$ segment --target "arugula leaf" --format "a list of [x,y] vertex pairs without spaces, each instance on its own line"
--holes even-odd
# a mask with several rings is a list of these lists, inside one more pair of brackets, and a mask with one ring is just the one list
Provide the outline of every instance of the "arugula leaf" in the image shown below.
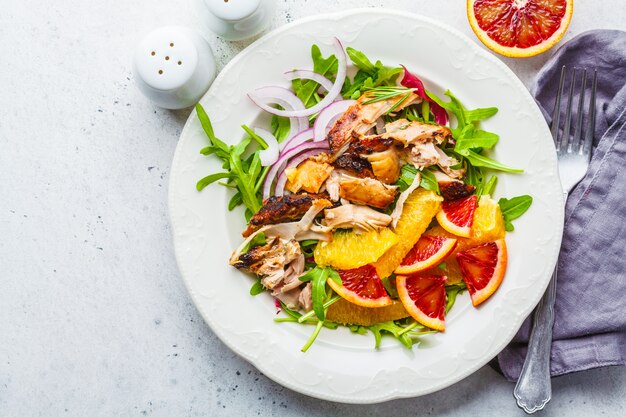
[[445,313],[447,314],[453,306],[455,302],[457,295],[467,289],[466,285],[462,282],[445,287],[446,295],[446,302]]
[[262,284],[260,279],[257,279],[251,287],[249,292],[251,296],[255,296],[265,291],[265,288]]
[[347,52],[350,59],[358,70],[351,83],[347,78],[342,89],[342,96],[347,99],[358,99],[365,90],[383,86],[395,86],[395,81],[398,76],[404,70],[400,67],[385,67],[379,60],[374,65],[364,53],[348,46]]
[[381,281],[387,292],[391,298],[397,299],[398,297],[397,288],[395,284],[395,278],[393,278],[393,283],[391,277],[386,277],[381,279]]
[[245,247],[242,252],[247,253],[250,249],[255,247],[264,245],[267,243],[267,239],[266,235],[262,232],[256,234]]
[[347,47],[346,51],[350,59],[357,68],[362,70],[371,75],[372,75],[376,72],[376,68],[372,62],[368,58],[365,54],[351,47]]
[[525,172],[521,169],[519,169],[508,167],[488,157],[471,150],[466,149],[458,153],[464,156],[473,166],[482,167],[488,168],[505,172],[516,173]]
[[[313,71],[328,78],[336,74],[338,66],[338,61],[335,55],[331,55],[325,59],[322,55],[319,46],[313,44],[311,50],[311,54],[313,62]],[[294,91],[307,108],[316,104],[314,94],[319,87],[319,84],[311,80],[292,80],[292,86]]]
[[472,128],[468,129],[470,126],[468,125],[457,140],[455,145],[454,150],[459,153],[469,149],[490,149],[494,147],[499,140],[499,136],[494,133],[481,130],[476,130]]
[[487,195],[492,196],[496,185],[497,183],[497,177],[494,175],[492,175],[482,188],[481,193],[481,195]]
[[466,125],[488,119],[497,113],[498,109],[494,107],[488,108],[479,108],[471,110],[467,110],[456,96],[448,89],[444,94],[450,98],[449,102],[444,101],[433,93],[429,91],[425,91],[428,97],[445,109],[453,113],[457,120],[457,128],[463,129]]
[[421,171],[421,179],[420,186],[428,190],[434,191],[438,194],[440,194],[439,186],[435,176],[430,169],[425,169]]
[[465,110],[465,119],[467,123],[478,122],[489,118],[493,116],[498,113],[498,108],[494,107],[488,108],[479,108],[472,110]]
[[252,141],[252,136],[245,136],[237,145],[229,146],[216,137],[210,120],[202,106],[197,103],[196,111],[202,126],[210,142],[210,146],[203,149],[203,153],[208,155],[214,154],[222,160],[222,167],[226,172],[209,175],[198,182],[196,187],[199,191],[206,187],[207,185],[220,179],[226,178],[236,186],[237,192],[231,199],[229,203],[229,210],[242,202],[246,207],[246,217],[248,218],[259,210],[261,206],[260,184],[267,170],[261,166],[258,150],[245,159],[241,158]]
[[259,136],[251,129],[246,125],[241,125],[242,129],[253,139],[260,145],[262,149],[266,149],[268,148],[268,144]]
[[325,268],[315,267],[300,277],[299,278],[300,281],[305,282],[311,281],[312,297],[312,302],[314,313],[320,321],[324,321],[326,308],[324,305],[324,301],[326,297],[326,281],[329,276],[334,280],[339,279],[339,283],[341,283],[339,276],[332,268],[328,267]]
[[513,231],[514,227],[512,221],[518,218],[528,210],[532,204],[533,198],[528,195],[522,195],[510,199],[502,198],[498,201],[505,223],[505,227],[506,231]]
[[289,118],[273,115],[271,121],[271,127],[272,133],[279,143],[280,143],[287,139],[291,129],[290,121]]
[[212,183],[221,179],[227,178],[231,178],[231,174],[227,172],[223,173],[218,173],[209,175],[203,178],[197,182],[196,187],[198,191],[202,191],[204,188]]

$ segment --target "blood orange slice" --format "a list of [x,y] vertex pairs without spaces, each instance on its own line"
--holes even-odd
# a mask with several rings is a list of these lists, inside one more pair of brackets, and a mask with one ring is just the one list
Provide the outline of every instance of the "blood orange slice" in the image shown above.
[[400,266],[394,272],[399,275],[406,275],[419,272],[435,266],[442,262],[455,248],[457,243],[457,239],[449,238],[442,236],[437,236],[423,235],[405,257]]
[[348,270],[338,270],[343,285],[340,285],[330,278],[327,281],[330,287],[339,295],[343,298],[352,303],[360,306],[373,308],[387,306],[392,304],[392,300],[387,293],[373,265],[366,265],[359,268]]
[[443,332],[445,329],[445,321],[444,317],[446,300],[445,283],[446,277],[441,275],[427,275],[415,274],[410,276],[400,275],[396,276],[396,284],[399,297],[408,313],[419,323],[427,327]]
[[471,229],[477,204],[477,197],[473,195],[465,198],[451,201],[444,201],[441,205],[441,209],[436,216],[439,223],[446,231],[461,237],[471,237]]
[[553,46],[562,38],[570,23],[573,11],[573,0],[467,0],[467,12],[470,25],[477,36],[488,48],[502,55],[513,57],[530,57],[546,51]]
[[477,306],[486,300],[495,292],[502,282],[506,269],[508,258],[506,244],[504,239],[500,239],[492,242],[485,243],[462,252],[457,253],[456,257],[465,283],[468,289],[473,305]]

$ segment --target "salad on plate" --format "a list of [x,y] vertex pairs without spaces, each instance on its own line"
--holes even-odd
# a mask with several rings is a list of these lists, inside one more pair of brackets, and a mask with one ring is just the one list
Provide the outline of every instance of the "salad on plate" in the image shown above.
[[323,328],[334,329],[342,325],[359,334],[373,332],[377,349],[384,334],[393,336],[409,349],[426,334],[445,331],[445,318],[460,293],[468,290],[473,306],[478,306],[496,292],[505,275],[507,262],[506,233],[514,230],[512,221],[523,214],[533,202],[529,195],[492,200],[497,181],[496,172],[522,173],[489,157],[500,136],[480,128],[480,122],[497,114],[497,107],[467,109],[451,91],[445,91],[446,100],[430,92],[419,78],[403,66],[389,67],[334,39],[335,53],[325,57],[317,45],[312,46],[313,69],[288,70],[283,76],[290,86],[265,86],[250,92],[248,98],[272,116],[270,127],[243,127],[246,136],[234,146],[217,138],[209,117],[199,103],[195,110],[210,143],[200,153],[221,159],[223,171],[198,180],[198,191],[215,182],[233,191],[227,209],[244,205],[247,228],[241,233],[244,239],[228,261],[232,266],[256,277],[249,293],[253,296],[269,290],[282,314],[273,320],[312,326],[313,332],[301,351],[306,351]]

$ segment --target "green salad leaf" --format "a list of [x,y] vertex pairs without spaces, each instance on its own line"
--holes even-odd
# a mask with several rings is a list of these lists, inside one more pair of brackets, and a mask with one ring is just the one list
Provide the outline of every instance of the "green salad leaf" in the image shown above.
[[[210,184],[221,179],[229,179],[225,186],[233,186],[237,191],[229,202],[229,210],[233,209],[238,205],[243,203],[247,208],[246,215],[248,219],[262,207],[261,187],[268,168],[262,168],[259,154],[260,150],[267,147],[266,143],[246,126],[242,127],[249,134],[236,145],[228,145],[216,137],[209,117],[202,106],[198,103],[195,108],[203,129],[211,143],[200,151],[204,155],[215,155],[222,160],[222,167],[226,172],[212,174],[198,181],[196,188],[200,191]],[[253,139],[258,143],[257,150],[248,156],[243,158]]]
[[[331,55],[325,58],[323,57],[320,49],[317,45],[313,45],[311,49],[311,53],[313,64],[313,71],[332,80],[337,72],[338,66],[338,61],[335,55]],[[319,101],[315,98],[317,89],[320,87],[318,83],[312,80],[301,80],[297,79],[292,81],[292,87],[297,96],[304,104],[307,108],[314,105]]]
[[467,289],[466,285],[462,282],[456,284],[447,286],[445,287],[446,295],[446,300],[445,313],[447,314],[451,309],[455,303],[457,295]]
[[386,67],[379,60],[374,64],[364,53],[348,46],[347,53],[349,58],[356,68],[358,69],[352,81],[347,78],[342,89],[342,96],[347,99],[358,99],[365,91],[382,86],[391,86],[395,87],[395,82],[398,76],[404,70],[400,67]]
[[533,198],[528,195],[522,195],[510,199],[502,198],[498,201],[505,223],[505,227],[506,231],[513,231],[514,227],[512,221],[518,218],[528,210],[532,204]]
[[415,167],[409,164],[402,165],[400,176],[397,182],[395,183],[399,188],[401,192],[406,190],[413,182],[418,171],[421,173],[420,186],[426,189],[434,191],[440,195],[440,191],[438,183],[431,169],[430,168],[426,168],[420,171]]
[[262,284],[260,279],[257,279],[251,287],[249,293],[253,296],[260,294],[265,291],[265,287]]

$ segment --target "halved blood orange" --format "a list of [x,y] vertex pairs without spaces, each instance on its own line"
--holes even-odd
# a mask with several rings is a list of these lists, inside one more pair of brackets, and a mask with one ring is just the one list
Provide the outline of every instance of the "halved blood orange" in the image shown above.
[[457,243],[457,239],[450,238],[443,236],[438,236],[422,235],[418,241],[405,257],[400,266],[394,272],[399,275],[406,275],[419,272],[435,266],[442,262],[455,248]]
[[443,332],[445,329],[445,321],[444,317],[446,301],[445,283],[446,277],[442,275],[429,275],[415,274],[413,275],[398,275],[396,278],[396,285],[399,297],[408,313],[419,323],[427,327]]
[[467,0],[467,12],[470,25],[477,36],[488,48],[500,54],[511,57],[530,57],[546,51],[553,46],[562,38],[570,23],[573,11],[573,0]]
[[460,267],[463,279],[468,289],[473,305],[477,306],[490,297],[497,289],[500,285],[505,274],[508,258],[506,244],[504,239],[500,239],[492,242],[485,243],[456,254],[457,261]]
[[337,284],[333,279],[329,278],[327,282],[334,291],[343,298],[352,303],[360,306],[373,308],[387,306],[392,304],[392,300],[387,293],[378,275],[374,266],[369,264],[358,268],[347,270],[338,270],[343,285]]
[[473,195],[468,197],[451,201],[444,201],[441,205],[441,210],[437,213],[436,217],[440,225],[447,231],[458,236],[465,237],[470,237],[475,212],[477,204],[477,197]]

